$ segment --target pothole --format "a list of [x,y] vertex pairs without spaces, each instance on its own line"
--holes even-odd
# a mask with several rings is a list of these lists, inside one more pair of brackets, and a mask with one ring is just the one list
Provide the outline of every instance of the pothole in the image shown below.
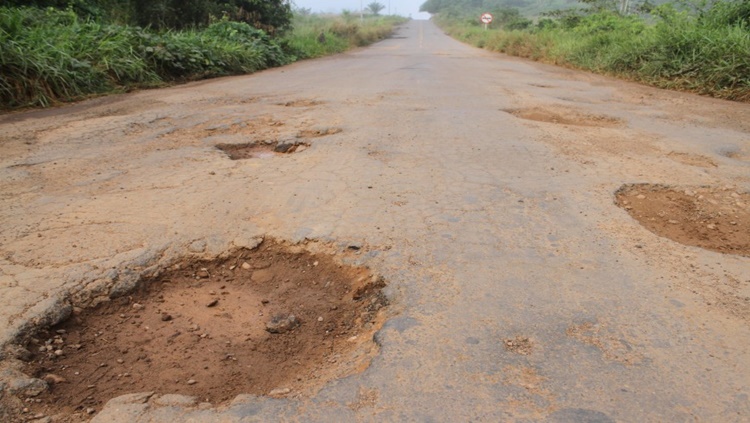
[[620,119],[603,115],[597,115],[581,113],[569,110],[562,110],[558,111],[545,108],[534,107],[536,108],[503,109],[502,111],[513,115],[519,118],[529,120],[550,123],[579,126],[602,127],[621,127],[623,123]]
[[750,154],[745,154],[741,148],[735,147],[726,147],[728,148],[723,148],[718,151],[720,155],[732,159],[740,161],[750,161]]
[[306,107],[315,106],[323,104],[322,101],[307,99],[298,99],[300,100],[295,100],[282,103],[278,104],[287,107]]
[[226,144],[217,144],[215,147],[228,155],[231,160],[240,160],[254,158],[268,158],[283,154],[288,154],[300,152],[309,147],[309,144],[300,142],[265,142],[254,143]]
[[28,415],[40,414],[65,416],[64,421],[82,420],[99,411],[109,399],[125,394],[152,391],[158,394],[183,394],[215,405],[231,400],[238,394],[281,396],[305,396],[313,393],[328,381],[363,371],[377,351],[373,336],[382,324],[387,300],[382,291],[385,282],[366,269],[341,265],[329,255],[318,255],[270,241],[264,241],[256,250],[236,250],[226,258],[210,261],[186,261],[166,269],[157,277],[140,284],[141,288],[132,294],[83,311],[61,324],[38,333],[27,347],[33,354],[25,373],[46,381],[51,387],[35,398],[41,402],[28,404]]
[[706,168],[717,167],[717,163],[708,157],[701,155],[679,152],[674,152],[674,151],[667,154],[668,157],[673,160],[686,165]]
[[516,336],[515,338],[508,338],[503,340],[503,344],[506,350],[521,355],[528,355],[532,353],[533,349],[533,342],[529,338],[520,336]]
[[650,231],[658,235],[686,245],[695,246],[722,253],[750,256],[750,193],[739,192],[734,188],[703,187],[680,189],[662,185],[643,184],[623,185],[616,193],[615,200],[617,205],[627,210],[630,215]]
[[342,132],[342,129],[337,127],[325,127],[327,128],[306,129],[301,131],[297,134],[297,138],[314,138],[332,135]]

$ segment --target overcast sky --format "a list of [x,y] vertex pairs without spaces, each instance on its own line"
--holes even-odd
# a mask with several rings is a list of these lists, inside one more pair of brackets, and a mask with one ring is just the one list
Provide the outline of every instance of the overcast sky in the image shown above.
[[[297,7],[310,8],[313,12],[340,13],[343,8],[355,12],[360,10],[360,3],[364,7],[374,0],[357,0],[292,0]],[[429,14],[419,12],[419,7],[426,0],[375,0],[384,5],[386,7],[380,14],[388,14],[388,8],[390,4],[390,13],[405,16],[410,16],[415,19],[429,19]]]

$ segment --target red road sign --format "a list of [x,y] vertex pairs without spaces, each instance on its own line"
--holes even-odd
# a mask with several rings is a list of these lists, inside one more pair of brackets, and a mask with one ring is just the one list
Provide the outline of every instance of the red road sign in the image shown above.
[[492,14],[488,13],[485,13],[481,15],[481,20],[484,24],[488,24],[492,22],[493,18]]

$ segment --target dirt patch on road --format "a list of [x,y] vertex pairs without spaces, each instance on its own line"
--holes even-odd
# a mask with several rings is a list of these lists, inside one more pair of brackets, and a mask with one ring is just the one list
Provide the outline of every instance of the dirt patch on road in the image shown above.
[[638,184],[624,186],[616,192],[615,202],[646,228],[656,234],[687,245],[695,246],[722,253],[740,255],[750,257],[750,194],[737,192],[734,188],[701,187],[686,189],[678,189],[662,185]]
[[534,107],[535,108],[504,109],[503,111],[522,119],[550,123],[578,126],[601,127],[618,127],[623,125],[623,122],[619,119],[610,116],[587,114],[566,109],[560,109],[560,110],[548,108]]
[[583,343],[595,347],[600,350],[606,360],[618,362],[627,365],[637,365],[643,363],[644,357],[625,339],[623,335],[614,333],[604,324],[593,322],[586,322],[579,324],[575,324],[568,327],[566,331],[566,335]]
[[169,268],[129,297],[117,299],[91,310],[85,310],[66,322],[37,335],[28,347],[35,354],[27,369],[27,374],[46,380],[52,388],[38,397],[42,403],[33,403],[29,414],[60,415],[63,421],[76,421],[89,417],[113,397],[134,392],[178,393],[216,404],[228,401],[242,393],[280,397],[312,394],[327,381],[364,370],[377,350],[372,335],[381,325],[387,300],[381,291],[385,283],[366,269],[342,266],[327,255],[316,255],[266,240],[256,251],[240,250],[223,259],[207,262],[185,262]]
[[309,144],[297,142],[270,142],[266,143],[252,143],[230,144],[217,144],[216,148],[226,153],[231,160],[238,160],[254,158],[267,158],[282,154],[289,154],[302,151],[309,146]]

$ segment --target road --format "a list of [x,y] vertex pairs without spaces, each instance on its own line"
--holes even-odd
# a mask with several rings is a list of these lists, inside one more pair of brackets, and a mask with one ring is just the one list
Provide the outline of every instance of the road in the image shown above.
[[[329,383],[313,396],[278,400],[245,396],[218,407],[109,406],[98,414],[96,421],[240,421],[542,421],[565,422],[655,421],[750,421],[750,304],[736,300],[750,297],[750,258],[683,245],[648,231],[614,203],[615,192],[626,183],[651,183],[682,187],[713,186],[745,192],[750,188],[750,106],[653,88],[486,52],[453,41],[428,21],[410,21],[391,38],[366,49],[253,74],[103,98],[58,108],[0,116],[0,338],[5,344],[33,325],[58,320],[74,304],[94,301],[144,269],[186,254],[216,255],[263,235],[289,241],[362,246],[354,260],[386,278],[391,316],[377,335],[380,351],[366,371]],[[306,129],[310,146],[302,152],[264,159],[230,160],[215,144],[293,138]]]

